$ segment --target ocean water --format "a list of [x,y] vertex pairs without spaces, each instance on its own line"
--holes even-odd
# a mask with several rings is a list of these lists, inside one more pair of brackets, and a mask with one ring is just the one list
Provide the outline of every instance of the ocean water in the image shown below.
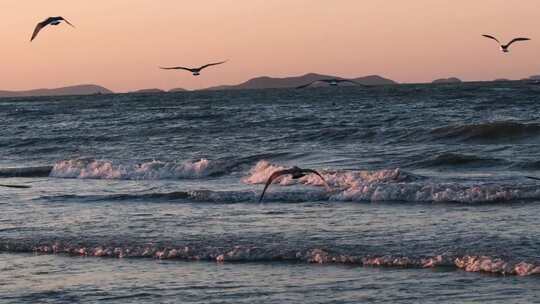
[[[528,177],[540,177],[540,86],[511,82],[486,84],[416,85],[363,88],[351,87],[154,94],[135,94],[0,99],[0,184],[25,185],[32,188],[0,188],[0,303],[179,303],[340,303],[353,302],[382,303],[441,302],[540,303],[540,181]],[[319,170],[331,188],[312,174],[298,180],[283,177],[270,186],[261,205],[258,200],[266,179],[276,170],[293,166]]]

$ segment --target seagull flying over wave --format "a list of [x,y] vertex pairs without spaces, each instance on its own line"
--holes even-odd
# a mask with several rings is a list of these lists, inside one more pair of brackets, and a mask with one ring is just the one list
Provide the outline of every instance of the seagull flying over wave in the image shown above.
[[33,41],[37,36],[40,31],[44,28],[49,25],[53,25],[56,26],[60,24],[63,21],[69,25],[73,27],[75,26],[72,24],[66,19],[60,16],[56,16],[58,17],[50,17],[41,22],[37,24],[35,28],[30,41]]
[[267,189],[275,179],[288,174],[292,175],[292,179],[298,179],[303,177],[309,174],[314,174],[320,177],[323,182],[324,182],[326,187],[329,188],[327,183],[325,179],[323,178],[321,174],[314,170],[310,169],[302,169],[298,167],[295,166],[291,168],[290,169],[280,170],[273,173],[271,175],[268,179],[266,183],[262,193],[259,200],[259,203],[261,203],[263,199],[265,193]]
[[328,85],[332,86],[336,86],[340,83],[346,82],[361,86],[365,86],[355,81],[354,81],[346,79],[319,79],[321,80],[316,80],[310,83],[303,85],[297,87],[296,89],[300,89],[308,87],[316,83],[321,82],[327,83]]
[[211,66],[223,64],[224,63],[228,61],[221,61],[223,62],[210,63],[197,68],[191,68],[178,66],[176,67],[160,67],[161,69],[168,70],[178,70],[180,69],[188,71],[192,73],[194,77],[200,75],[200,72],[204,69]]
[[523,41],[527,41],[532,39],[529,38],[525,38],[523,37],[519,38],[515,38],[505,45],[501,44],[499,40],[495,37],[490,35],[484,35],[486,34],[482,35],[482,36],[496,41],[500,46],[500,50],[505,53],[508,53],[510,45],[511,45],[516,42]]

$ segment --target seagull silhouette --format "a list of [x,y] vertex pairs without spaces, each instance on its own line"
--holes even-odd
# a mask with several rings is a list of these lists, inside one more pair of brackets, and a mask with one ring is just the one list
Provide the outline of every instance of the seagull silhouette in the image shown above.
[[271,175],[268,179],[266,183],[262,193],[259,200],[259,203],[261,203],[263,199],[265,193],[267,189],[275,179],[279,178],[281,176],[290,174],[291,176],[292,174],[292,179],[298,179],[303,177],[309,174],[314,174],[320,177],[323,182],[324,182],[326,187],[329,188],[329,187],[326,181],[322,176],[321,174],[314,170],[310,169],[303,169],[295,166],[289,169],[281,170],[280,170],[273,173]]
[[160,67],[161,69],[168,70],[178,70],[180,69],[188,71],[192,73],[194,77],[200,75],[200,72],[204,69],[211,66],[223,64],[224,63],[228,61],[221,61],[223,62],[211,63],[207,64],[197,68],[191,68],[178,66],[176,67]]
[[44,28],[49,25],[53,25],[56,26],[60,24],[63,21],[70,25],[70,26],[74,27],[74,25],[64,18],[60,16],[56,16],[58,17],[50,17],[41,22],[37,24],[35,28],[31,38],[30,41],[33,41],[37,36],[40,31]]
[[296,87],[296,89],[300,89],[308,87],[318,82],[322,82],[326,83],[331,86],[336,86],[340,83],[346,82],[361,86],[365,86],[364,85],[359,83],[352,80],[344,79],[319,79],[321,80],[316,80],[310,83]]
[[515,38],[505,45],[501,44],[499,40],[493,36],[484,34],[482,36],[496,41],[500,46],[500,50],[505,53],[507,53],[509,52],[509,48],[513,43],[521,41],[527,41],[532,39],[526,38]]

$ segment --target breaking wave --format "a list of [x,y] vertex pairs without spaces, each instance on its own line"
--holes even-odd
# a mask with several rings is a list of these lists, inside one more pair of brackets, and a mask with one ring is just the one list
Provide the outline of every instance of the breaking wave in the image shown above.
[[[533,184],[526,185],[516,184],[484,183],[453,183],[437,182],[398,169],[367,171],[345,171],[329,172],[321,171],[322,175],[332,190],[328,194],[328,200],[336,201],[370,202],[385,201],[414,202],[445,202],[468,203],[488,203],[540,199],[540,186]],[[282,170],[284,167],[271,164],[265,161],[260,161],[251,171],[242,181],[249,184],[264,184],[271,174],[277,170]],[[282,186],[288,186],[296,184],[302,184],[322,187],[325,183],[315,175],[311,174],[294,181],[290,176],[284,176],[275,180],[274,184]],[[273,200],[274,193],[269,190],[268,199]]]
[[[296,180],[287,175],[276,179],[265,195],[265,202],[286,203],[314,202],[402,202],[445,203],[462,203],[467,204],[500,203],[540,199],[540,185],[525,178],[506,184],[494,182],[443,182],[412,174],[398,168],[394,169],[369,171],[324,171],[320,171],[330,188],[317,176],[312,174]],[[94,195],[65,195],[40,197],[49,200],[104,201],[118,200],[125,201],[133,200],[195,202],[203,202],[223,204],[240,203],[257,203],[262,186],[273,172],[285,168],[265,161],[259,161],[241,181],[248,185],[261,185],[244,190],[192,190],[158,193],[148,191],[141,193]],[[138,175],[132,171],[123,171],[110,177],[109,172],[118,172],[105,165],[106,170],[84,171],[77,170],[69,176],[87,178],[88,174],[102,178],[120,178],[129,173],[129,178],[148,178],[147,171]],[[163,174],[149,176],[160,178]],[[166,170],[164,174],[171,175],[170,171]],[[181,176],[185,176],[185,171],[181,171]],[[156,174],[161,171],[155,171],[151,174]],[[90,166],[96,166],[93,161]],[[88,170],[86,165],[83,169]]]
[[203,159],[196,161],[188,161],[180,163],[170,162],[152,161],[129,165],[115,164],[110,161],[90,159],[72,159],[58,162],[53,166],[50,175],[51,177],[64,178],[95,179],[147,180],[200,178],[220,174],[226,172],[227,167],[225,163]]
[[506,121],[501,121],[497,122],[489,122],[485,123],[443,127],[432,130],[430,134],[438,140],[455,140],[463,142],[495,143],[516,142],[540,137],[540,124],[528,123],[522,123]]
[[282,261],[299,262],[313,264],[342,264],[375,267],[424,268],[452,267],[469,272],[479,272],[496,274],[525,276],[540,275],[540,264],[531,261],[511,259],[506,260],[495,256],[471,255],[437,255],[433,256],[397,255],[376,255],[359,252],[338,252],[322,248],[301,248],[295,249],[275,247],[262,247],[241,245],[237,246],[232,245],[215,247],[209,247],[189,245],[158,245],[154,244],[134,245],[115,243],[93,244],[82,241],[17,241],[3,240],[0,244],[0,252],[46,254],[60,254],[70,256],[77,256],[111,258],[141,258],[171,260],[198,261],[212,261],[220,263],[233,262],[277,262]]

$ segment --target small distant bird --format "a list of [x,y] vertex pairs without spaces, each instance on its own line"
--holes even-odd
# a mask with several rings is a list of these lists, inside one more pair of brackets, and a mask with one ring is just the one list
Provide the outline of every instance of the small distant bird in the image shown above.
[[221,61],[223,62],[211,63],[207,64],[197,68],[190,68],[178,66],[179,67],[160,67],[161,69],[168,70],[180,70],[178,69],[186,70],[192,73],[194,77],[195,76],[198,76],[202,70],[208,67],[216,65],[218,65],[228,62],[226,61]]
[[58,25],[63,21],[69,25],[73,27],[75,26],[72,24],[66,19],[60,16],[57,17],[50,17],[43,21],[37,24],[35,28],[30,41],[33,41],[41,30],[46,27],[46,26],[51,25],[57,26]]
[[0,187],[13,188],[22,188],[24,189],[31,188],[31,186],[23,185],[10,185],[0,184]]
[[493,36],[489,35],[482,35],[482,36],[496,41],[500,46],[500,50],[505,53],[508,53],[509,51],[509,47],[515,42],[532,40],[528,38],[515,38],[505,45],[501,44],[499,40]]
[[328,184],[327,184],[325,179],[317,171],[310,169],[302,169],[298,167],[295,166],[289,169],[281,170],[277,171],[272,174],[271,175],[267,181],[264,188],[259,200],[259,203],[261,203],[263,199],[265,193],[267,189],[273,181],[281,176],[290,174],[291,176],[292,174],[292,179],[298,179],[303,177],[307,175],[308,174],[315,174],[320,177],[323,182],[324,182],[326,187],[328,188]]
[[310,83],[303,85],[297,87],[296,89],[300,89],[308,87],[318,82],[322,82],[326,83],[331,86],[336,86],[340,83],[346,82],[361,86],[365,86],[355,81],[354,81],[346,79],[319,79],[321,80],[316,80]]
[[539,180],[540,182],[540,178],[539,177],[525,176],[527,178],[534,180]]

